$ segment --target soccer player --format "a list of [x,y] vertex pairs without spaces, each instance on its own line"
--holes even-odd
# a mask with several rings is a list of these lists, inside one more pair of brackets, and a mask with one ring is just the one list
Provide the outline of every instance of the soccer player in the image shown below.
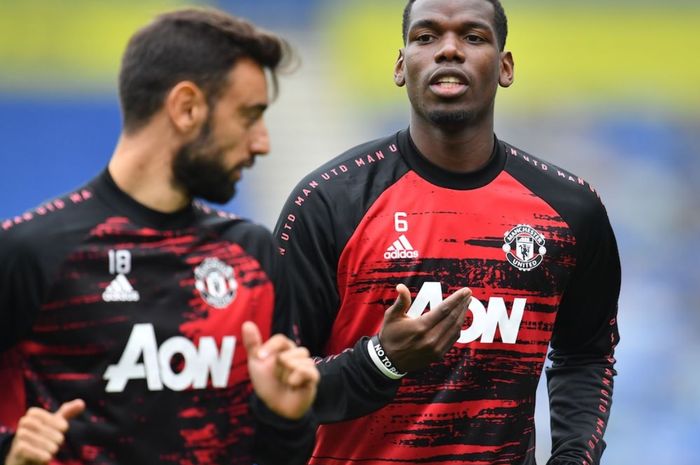
[[309,412],[320,376],[308,352],[280,334],[270,337],[273,319],[284,312],[286,293],[271,235],[265,229],[193,200],[194,196],[219,203],[230,199],[242,171],[270,149],[263,114],[269,101],[267,71],[273,77],[289,48],[282,39],[247,22],[215,10],[182,10],[162,15],[132,37],[123,58],[119,82],[124,129],[107,169],[85,185],[0,226],[0,463],[15,465],[55,463],[146,464],[305,464],[314,442],[315,420]]
[[[550,464],[599,464],[612,400],[614,368],[613,350],[619,339],[616,320],[621,268],[616,243],[605,209],[593,188],[579,177],[494,136],[494,104],[497,88],[513,84],[515,60],[505,48],[508,21],[499,0],[414,0],[405,5],[403,27],[404,43],[395,66],[395,84],[406,87],[411,106],[409,128],[351,149],[312,172],[297,185],[283,209],[274,233],[289,280],[308,283],[295,297],[300,315],[301,340],[314,355],[326,356],[343,351],[361,334],[378,334],[371,339],[388,378],[401,378],[396,398],[384,408],[359,419],[320,426],[311,463],[315,465],[419,463],[424,464],[535,464],[535,392],[550,343],[552,365],[547,371],[553,442]],[[382,313],[388,291],[404,282],[414,297],[407,312],[409,317],[432,314],[448,292],[467,286],[473,291],[466,322],[454,347],[426,369],[404,374],[403,349],[384,339]]]
[[[262,116],[268,104],[266,70],[276,84],[276,71],[289,52],[287,42],[242,20],[211,10],[185,10],[163,15],[132,37],[124,56],[119,80],[124,130],[107,169],[83,187],[0,225],[0,396],[11,401],[0,404],[0,456],[7,464],[46,463],[56,453],[59,462],[114,463],[305,463],[313,444],[315,420],[338,421],[357,417],[383,406],[395,393],[399,382],[383,373],[397,371],[368,338],[359,336],[354,349],[320,362],[317,370],[307,351],[279,334],[262,343],[274,331],[296,338],[299,329],[285,277],[269,231],[193,200],[198,197],[215,203],[229,201],[242,171],[269,150],[268,134]],[[442,356],[457,340],[472,293],[460,288],[429,314],[412,320],[405,313],[409,290],[399,285],[399,298],[387,309],[382,329],[385,341],[404,348],[399,359],[404,369],[417,369]],[[314,414],[305,413],[314,400]],[[241,337],[249,357],[240,347]]]

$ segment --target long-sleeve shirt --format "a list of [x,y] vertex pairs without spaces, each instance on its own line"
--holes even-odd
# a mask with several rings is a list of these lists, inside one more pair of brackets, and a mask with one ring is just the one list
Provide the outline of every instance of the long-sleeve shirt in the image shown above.
[[616,320],[620,280],[620,265],[615,238],[605,210],[595,190],[584,179],[495,138],[492,156],[484,168],[467,174],[448,172],[429,162],[414,145],[407,130],[352,148],[306,176],[291,192],[273,232],[290,285],[300,290],[293,297],[299,320],[301,342],[319,357],[329,357],[352,346],[359,336],[378,333],[385,309],[394,301],[396,284],[405,283],[413,293],[409,317],[429,311],[458,288],[468,286],[474,293],[459,340],[442,360],[404,377],[392,403],[360,419],[321,425],[311,465],[420,463],[425,465],[468,464],[530,465],[535,463],[535,392],[550,344],[552,366],[547,371],[553,434],[552,464],[599,464],[613,393],[613,350],[619,339]]
[[266,229],[196,202],[173,214],[163,214],[144,207],[121,191],[106,171],[85,186],[0,224],[0,463],[4,462],[17,422],[29,407],[36,406],[52,411],[71,398],[84,398],[87,410],[70,421],[70,429],[54,463],[80,464],[305,464],[312,449],[316,424],[312,415],[293,422],[276,416],[254,397],[247,370],[247,360],[240,333],[243,321],[254,321],[267,339],[274,325],[284,327],[290,318],[286,315],[287,289],[270,233]]

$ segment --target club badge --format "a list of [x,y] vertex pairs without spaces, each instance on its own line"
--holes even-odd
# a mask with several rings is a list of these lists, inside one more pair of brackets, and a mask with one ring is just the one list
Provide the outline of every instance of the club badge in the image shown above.
[[522,271],[529,271],[535,268],[541,264],[546,253],[545,240],[541,234],[529,225],[519,224],[504,234],[504,244],[502,248],[506,255],[508,262],[516,268]]
[[234,275],[233,267],[229,266],[217,258],[207,258],[194,270],[195,280],[195,286],[204,300],[210,305],[216,308],[222,309],[227,307],[236,297],[238,285]]

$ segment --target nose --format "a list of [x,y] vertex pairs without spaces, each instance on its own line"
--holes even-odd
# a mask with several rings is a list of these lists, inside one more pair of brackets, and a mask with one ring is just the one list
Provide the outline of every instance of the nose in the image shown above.
[[434,56],[436,64],[446,61],[455,61],[462,64],[465,60],[465,55],[462,47],[461,38],[455,34],[452,33],[444,35]]
[[265,124],[262,120],[257,123],[256,127],[251,136],[250,143],[250,147],[249,147],[251,154],[256,155],[265,155],[269,153],[270,149],[270,143],[269,134]]

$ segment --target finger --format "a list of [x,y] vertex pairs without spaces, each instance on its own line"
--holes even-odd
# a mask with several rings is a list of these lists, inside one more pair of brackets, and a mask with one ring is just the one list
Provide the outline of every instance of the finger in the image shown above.
[[50,422],[53,414],[47,410],[39,407],[30,407],[23,418],[29,420],[33,420],[39,422],[39,423]]
[[63,403],[56,412],[56,414],[66,420],[72,419],[85,410],[85,402],[81,399],[75,399],[68,402]]
[[59,417],[56,417],[49,412],[38,408],[33,408],[28,411],[26,415],[19,420],[18,425],[18,433],[26,434],[28,438],[34,436],[47,438],[52,441],[60,444],[63,440],[63,433],[68,427],[67,421]]
[[450,350],[459,339],[465,320],[466,313],[471,302],[472,298],[470,293],[463,305],[459,308],[462,310],[458,313],[452,312],[446,317],[429,330],[434,341],[434,347],[436,348],[438,357],[442,357],[446,352]]
[[435,308],[419,317],[428,328],[431,328],[447,318],[448,325],[452,322],[456,321],[459,316],[467,307],[471,292],[470,288],[461,288],[452,294]]
[[309,356],[309,352],[306,348],[293,346],[280,351],[275,359],[275,375],[278,380],[284,384],[286,384],[289,376],[291,373],[303,360],[308,359],[313,363]]
[[461,333],[469,303],[471,302],[471,295],[462,307],[460,312],[456,314],[454,319],[452,318],[452,314],[436,324],[436,325],[429,331],[435,335],[437,341],[435,345],[440,355],[443,356],[458,340],[461,334]]
[[281,367],[285,369],[292,370],[301,362],[308,359],[312,363],[314,362],[310,357],[309,351],[304,347],[295,347],[280,353],[277,359],[277,363],[281,365]]
[[286,384],[290,387],[295,388],[300,388],[315,385],[320,381],[320,374],[315,364],[313,363],[301,363],[295,367],[295,369],[288,375]]
[[24,429],[40,434],[44,434],[46,430],[53,430],[63,432],[67,430],[68,424],[66,420],[60,417],[55,415],[48,411],[37,407],[32,407],[27,411],[26,415],[19,420],[18,426]]
[[31,465],[44,465],[49,463],[52,458],[52,454],[44,449],[36,447],[28,442],[22,442],[12,446],[5,463],[15,463]]
[[30,449],[36,451],[44,451],[52,456],[58,452],[59,446],[63,443],[64,437],[62,434],[54,430],[50,431],[58,435],[58,437],[50,439],[45,432],[39,433],[32,431],[18,429],[16,436],[17,445],[26,446]]
[[411,305],[411,294],[407,287],[403,284],[397,284],[396,289],[398,294],[394,304],[387,309],[385,313],[385,319],[395,319],[403,317]]
[[282,334],[275,334],[259,348],[258,355],[260,358],[264,358],[271,354],[277,354],[296,347],[295,343]]
[[259,348],[262,344],[262,337],[260,331],[255,323],[250,321],[245,321],[242,326],[242,338],[245,349],[249,357],[255,357],[259,356],[258,351]]

